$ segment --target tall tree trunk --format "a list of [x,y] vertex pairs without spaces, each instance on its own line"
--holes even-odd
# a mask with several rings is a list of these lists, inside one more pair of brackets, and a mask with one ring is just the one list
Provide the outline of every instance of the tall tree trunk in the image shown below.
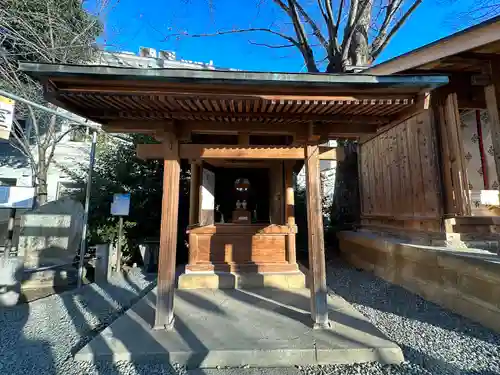
[[37,178],[36,197],[36,206],[41,206],[47,202],[48,184],[48,167],[43,161],[39,161]]
[[354,30],[351,42],[349,48],[349,61],[352,66],[366,66],[370,64],[370,50],[368,38],[368,34],[371,21],[371,15],[373,4],[373,0],[360,0],[358,7],[358,12],[362,12],[356,16],[359,16],[359,21],[353,26]]

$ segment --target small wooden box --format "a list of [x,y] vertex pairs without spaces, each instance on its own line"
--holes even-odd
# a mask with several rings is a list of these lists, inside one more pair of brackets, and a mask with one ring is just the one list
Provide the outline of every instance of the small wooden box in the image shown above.
[[251,215],[250,211],[243,209],[235,209],[233,212],[232,218],[232,222],[235,223],[246,224],[250,224],[251,222]]

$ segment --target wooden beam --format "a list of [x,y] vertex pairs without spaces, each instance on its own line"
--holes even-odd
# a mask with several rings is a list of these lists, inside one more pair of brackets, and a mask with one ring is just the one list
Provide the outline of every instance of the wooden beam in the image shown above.
[[475,61],[485,62],[485,61],[489,63],[490,61],[499,60],[500,56],[499,54],[490,53],[472,52],[464,52],[457,54],[456,57],[467,59]]
[[157,293],[155,320],[154,329],[173,329],[174,319],[175,268],[176,264],[177,229],[179,197],[180,167],[178,141],[173,133],[165,134],[163,145],[164,172],[163,173],[163,189],[159,255],[158,260]]
[[440,63],[453,65],[458,64],[456,65],[461,65],[465,64],[474,67],[474,71],[481,72],[487,69],[488,61],[482,60],[480,60],[476,58],[466,57],[458,55],[453,55],[455,56],[451,56],[443,58],[440,62]]
[[284,101],[310,101],[315,102],[338,101],[385,100],[398,100],[412,99],[412,95],[406,93],[380,94],[376,88],[370,89],[364,88],[346,92],[345,88],[328,86],[324,87],[316,87],[313,95],[309,87],[276,87],[270,94],[270,89],[266,87],[243,85],[229,85],[225,83],[217,84],[213,83],[205,84],[197,82],[193,84],[187,84],[158,83],[152,84],[146,81],[134,81],[134,89],[120,86],[120,82],[85,79],[74,77],[71,81],[70,87],[65,87],[66,78],[58,78],[54,85],[58,93],[65,96],[93,93],[107,94],[152,95],[184,98],[185,97],[202,99],[207,98],[231,100],[262,100],[279,102]]
[[445,133],[444,138],[447,142],[449,162],[451,169],[451,175],[453,183],[453,191],[456,215],[465,216],[471,215],[471,209],[467,173],[464,156],[462,132],[460,126],[460,116],[458,110],[457,98],[456,94],[450,94],[445,97],[442,109],[443,113],[442,118],[445,124],[444,128],[442,128]]
[[[189,160],[210,159],[276,159],[280,160],[285,159],[304,159],[304,151],[303,147],[273,146],[252,146],[212,145],[188,144],[180,144],[180,158]],[[161,159],[163,156],[163,148],[161,144],[138,144],[136,149],[137,157],[144,160],[153,159]],[[319,156],[321,160],[342,160],[343,156],[343,150],[337,148],[327,147],[319,147],[320,152]]]
[[284,165],[285,177],[285,219],[286,223],[290,229],[290,232],[287,236],[287,244],[286,248],[287,250],[286,254],[287,260],[290,264],[296,264],[296,237],[295,210],[294,196],[293,177],[293,171],[294,161],[285,161]]
[[205,162],[213,167],[234,168],[238,168],[242,169],[251,168],[256,168],[265,169],[270,167],[272,160],[247,160],[239,159],[241,160],[221,159],[211,159]]
[[468,73],[453,73],[450,77],[450,83],[443,87],[438,88],[432,95],[444,96],[455,93],[457,96],[458,105],[459,109],[475,108],[476,109],[485,109],[486,105],[484,95],[484,88],[482,87],[472,85],[472,79],[473,75]]
[[458,97],[458,105],[459,109],[486,109],[486,102],[483,100],[470,100]]
[[406,54],[375,66],[365,71],[366,74],[385,75],[389,75],[413,69],[444,58],[484,46],[490,43],[498,41],[498,35],[500,35],[500,22],[486,22],[477,26],[442,39]]
[[314,324],[314,328],[326,328],[329,326],[328,315],[326,277],[326,271],[324,245],[323,221],[321,191],[320,186],[320,168],[319,164],[320,160],[319,155],[320,153],[318,145],[305,145],[305,152],[306,176],[306,191],[307,211],[308,233],[309,273],[309,278],[311,297],[311,316]]
[[[189,139],[192,133],[207,134],[234,134],[245,133],[261,135],[269,134],[290,135],[294,136],[295,140],[302,143],[307,139],[308,131],[308,124],[303,123],[281,124],[268,123],[264,122],[248,122],[244,121],[236,122],[206,121],[176,121],[175,126],[171,120],[153,121],[125,120],[121,121],[114,120],[103,126],[104,130],[111,133],[136,133],[149,134],[153,135],[165,129],[172,131],[174,127],[179,139]],[[314,124],[314,132],[322,138],[345,138],[356,137],[362,134],[371,134],[375,133],[380,125],[359,123],[350,124],[336,123],[327,122],[329,123]]]
[[370,134],[361,136],[360,143],[362,144],[367,142],[383,133],[384,133],[405,121],[414,116],[418,115],[424,111],[429,109],[431,96],[430,93],[426,92],[419,95],[415,103],[405,110],[392,117],[391,122],[377,129],[376,134]]
[[254,119],[257,117],[263,119],[296,120],[303,121],[327,121],[347,124],[375,124],[382,125],[389,122],[390,118],[382,116],[358,115],[325,115],[282,112],[277,113],[249,112],[235,112],[213,111],[209,112],[197,111],[170,111],[166,110],[144,111],[95,111],[94,116],[104,120],[115,120],[122,117],[129,119],[141,119],[164,120],[169,120],[178,119],[180,120],[194,116],[214,118],[215,117],[221,118],[242,119]]
[[[181,158],[196,159],[277,159],[304,159],[304,148],[296,147],[251,146],[247,147],[234,146],[213,145],[183,144],[180,152]],[[327,147],[321,147],[321,154],[326,153],[324,158],[329,158],[336,157],[336,153],[332,152],[331,148]]]
[[111,133],[130,133],[153,134],[159,131],[163,130],[167,123],[172,123],[172,121],[120,121],[112,121],[108,123],[103,125],[102,128],[105,131]]
[[199,213],[199,199],[200,177],[200,166],[197,162],[192,162],[191,165],[190,188],[190,194],[189,217],[189,225],[193,225],[198,223]]
[[283,225],[283,212],[282,208],[283,196],[283,161],[274,161],[271,166],[269,170],[270,192],[270,214],[271,224]]
[[497,64],[491,64],[491,73],[493,84],[485,87],[485,98],[490,121],[492,140],[497,176],[497,182],[500,177],[500,66]]
[[436,95],[433,101],[434,117],[436,125],[436,134],[438,138],[439,156],[441,164],[441,175],[442,191],[444,203],[444,210],[445,214],[455,214],[456,210],[455,205],[455,197],[453,184],[450,149],[449,141],[447,135],[444,107],[442,102]]
[[251,143],[250,142],[249,133],[247,132],[243,132],[239,134],[238,135],[238,145],[247,146]]
[[425,110],[429,109],[431,95],[428,91],[419,95],[415,103],[406,109],[400,112],[396,115],[391,117],[391,123],[383,127],[386,128],[391,127],[392,124],[396,123],[400,123],[417,114]]

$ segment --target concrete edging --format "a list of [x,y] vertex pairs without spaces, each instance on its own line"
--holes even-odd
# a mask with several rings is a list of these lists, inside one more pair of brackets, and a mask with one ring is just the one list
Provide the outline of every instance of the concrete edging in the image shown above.
[[428,300],[479,323],[493,330],[500,332],[500,258],[496,259],[494,254],[470,249],[451,249],[403,243],[395,239],[380,237],[365,232],[342,232],[338,234],[341,252],[349,262],[355,266],[372,272],[385,280],[398,285]]

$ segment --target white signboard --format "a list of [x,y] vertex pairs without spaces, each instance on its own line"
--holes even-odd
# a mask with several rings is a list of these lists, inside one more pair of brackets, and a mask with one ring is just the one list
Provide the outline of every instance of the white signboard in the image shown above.
[[130,193],[126,193],[124,194],[114,194],[113,199],[113,201],[111,205],[111,215],[116,216],[127,216],[129,215],[130,203]]
[[210,225],[214,223],[215,213],[214,215],[215,203],[215,174],[211,171],[207,169],[203,169],[202,174],[202,184],[201,188],[200,205],[201,206],[199,222],[202,225]]
[[14,100],[1,96],[0,97],[0,139],[4,139],[8,140],[9,139],[12,126],[14,112],[15,102]]
[[214,210],[215,206],[215,199],[214,195],[215,189],[215,174],[207,169],[203,169],[202,184],[202,189],[201,210]]
[[480,192],[480,196],[481,204],[484,205],[494,206],[498,206],[500,205],[500,201],[499,191],[497,190],[481,190]]
[[0,208],[8,208],[31,209],[33,206],[33,201],[35,193],[35,188],[33,187],[4,186],[0,186]]

